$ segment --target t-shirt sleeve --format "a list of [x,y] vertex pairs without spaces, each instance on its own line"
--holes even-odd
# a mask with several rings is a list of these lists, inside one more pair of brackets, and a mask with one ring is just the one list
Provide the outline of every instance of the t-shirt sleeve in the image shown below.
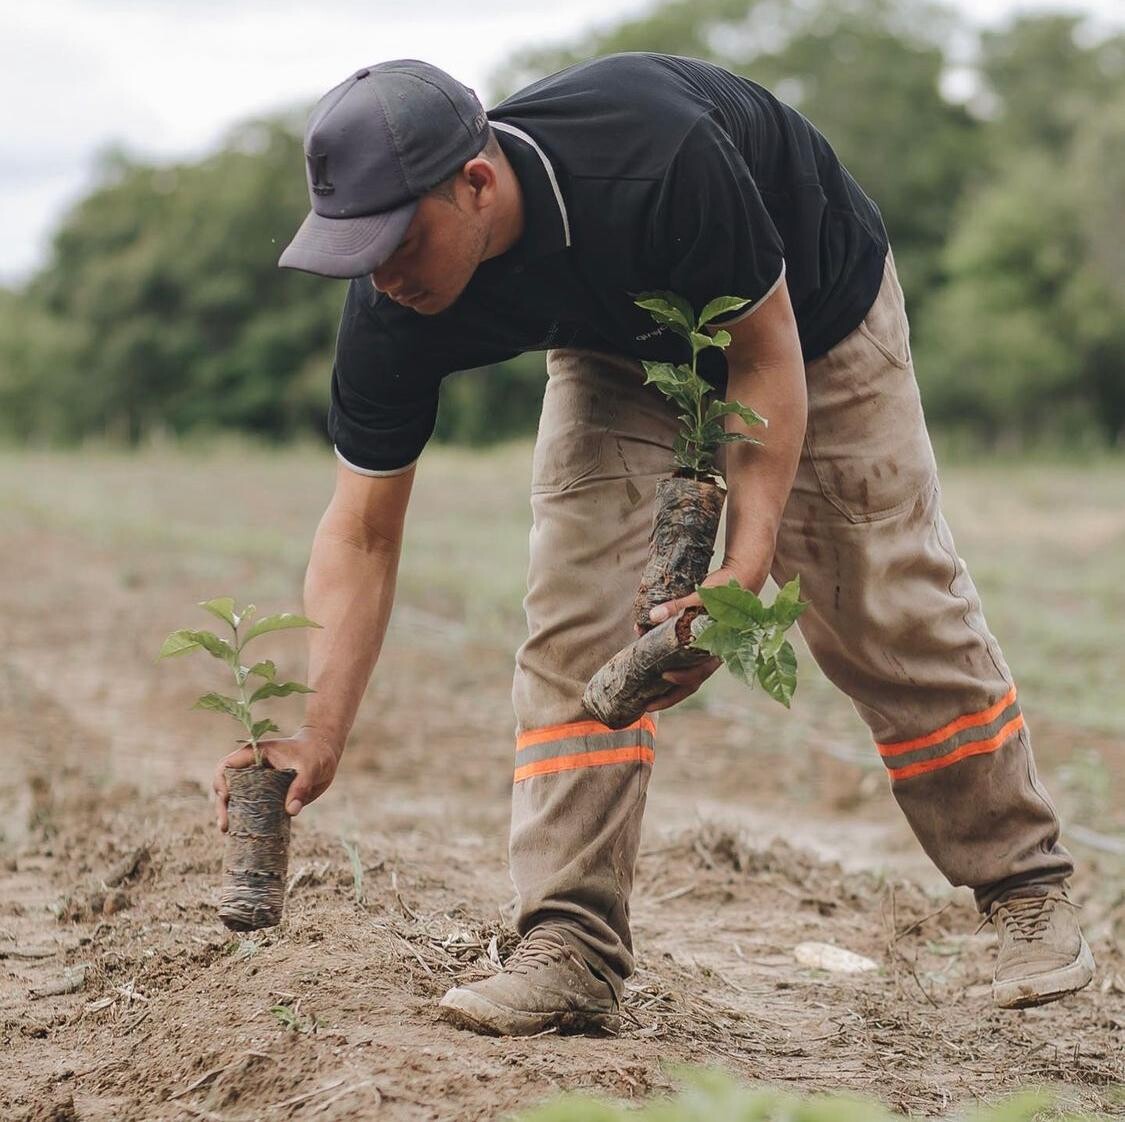
[[376,294],[368,277],[351,281],[342,313],[332,375],[327,428],[339,459],[351,469],[366,475],[394,475],[406,470],[416,461],[434,431],[441,381],[450,373],[511,357],[510,353],[498,354],[495,348],[482,347],[459,333],[446,316],[423,317]]
[[418,370],[418,364],[403,364],[400,335],[375,312],[373,288],[367,280],[353,280],[349,286],[337,337],[327,427],[339,458],[351,468],[365,474],[393,474],[408,468],[417,458],[433,432],[436,416],[440,374]]
[[716,320],[727,323],[749,313],[777,287],[784,275],[784,249],[782,240],[764,203],[745,160],[729,136],[711,116],[704,116],[689,130],[669,167],[657,198],[652,225],[652,236],[657,256],[665,262],[670,290],[688,299],[698,314],[710,300],[726,295],[751,299],[751,306]]

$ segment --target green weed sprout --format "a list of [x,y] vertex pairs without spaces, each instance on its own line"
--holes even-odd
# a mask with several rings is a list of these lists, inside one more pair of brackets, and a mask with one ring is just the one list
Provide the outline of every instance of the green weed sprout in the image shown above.
[[[672,1073],[686,1086],[673,1098],[648,1101],[640,1109],[581,1094],[566,1095],[529,1112],[517,1114],[515,1122],[908,1122],[919,1117],[902,1115],[872,1100],[845,1094],[798,1095],[764,1086],[743,1083],[718,1070],[684,1068]],[[1046,1122],[1047,1117],[1063,1122],[1095,1122],[1095,1115],[1085,1112],[1060,1116],[1054,1096],[1037,1091],[1026,1091],[1003,1102],[985,1105],[957,1117],[966,1122]]]
[[[253,604],[237,611],[232,597],[220,597],[197,605],[231,626],[234,638],[229,642],[207,630],[181,629],[173,632],[166,639],[156,659],[180,656],[200,648],[227,664],[233,673],[239,696],[233,697],[211,692],[200,697],[191,708],[223,712],[239,721],[248,733],[247,741],[254,750],[255,766],[261,767],[263,762],[258,742],[267,733],[281,731],[269,718],[253,721],[252,706],[271,697],[282,697],[290,694],[315,692],[306,685],[297,681],[275,682],[277,668],[271,660],[258,661],[249,666],[242,664],[243,651],[251,641],[267,633],[286,629],[322,626],[304,617],[287,612],[265,617],[250,624],[256,610]],[[252,677],[261,679],[263,683],[248,693],[247,681]],[[251,624],[240,638],[239,628]]]
[[720,315],[745,308],[752,300],[736,297],[720,297],[708,303],[697,318],[690,302],[668,290],[641,293],[634,303],[648,312],[657,323],[668,327],[688,343],[691,349],[691,363],[643,362],[647,384],[655,385],[680,411],[681,430],[674,441],[674,459],[681,471],[697,479],[715,475],[715,455],[720,445],[740,442],[756,444],[762,443],[747,434],[726,432],[723,417],[736,414],[747,426],[768,425],[768,421],[750,408],[736,401],[723,401],[710,397],[714,389],[697,373],[698,357],[704,350],[713,347],[723,350],[731,344],[731,333],[720,329],[711,334],[703,329]]

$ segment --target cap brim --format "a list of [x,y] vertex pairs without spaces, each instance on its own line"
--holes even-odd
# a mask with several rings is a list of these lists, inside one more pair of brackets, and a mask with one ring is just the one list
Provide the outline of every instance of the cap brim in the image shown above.
[[368,275],[381,266],[401,243],[418,205],[418,200],[412,200],[401,207],[377,214],[343,219],[327,218],[311,211],[278,261],[280,267],[297,269],[333,278],[352,278]]

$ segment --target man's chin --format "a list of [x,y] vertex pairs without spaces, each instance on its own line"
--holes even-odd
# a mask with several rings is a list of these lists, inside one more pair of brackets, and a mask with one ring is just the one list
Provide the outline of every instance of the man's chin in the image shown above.
[[415,297],[410,300],[399,301],[401,305],[408,308],[418,314],[425,316],[432,316],[443,312],[455,302],[454,298],[430,292],[426,292]]

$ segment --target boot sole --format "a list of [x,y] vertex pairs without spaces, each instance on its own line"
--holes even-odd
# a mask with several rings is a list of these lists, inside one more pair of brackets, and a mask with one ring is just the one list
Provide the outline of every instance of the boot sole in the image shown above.
[[553,1029],[574,1033],[609,1030],[616,1021],[616,1014],[567,1010],[540,1012],[519,1010],[497,1004],[468,989],[454,987],[440,1000],[438,1013],[442,1019],[459,1027],[485,1035],[502,1036],[529,1036]]
[[1047,1004],[1084,988],[1093,978],[1095,965],[1092,954],[1083,936],[1079,954],[1071,964],[1053,971],[1027,978],[992,983],[992,994],[994,1003],[1001,1008],[1015,1009]]

